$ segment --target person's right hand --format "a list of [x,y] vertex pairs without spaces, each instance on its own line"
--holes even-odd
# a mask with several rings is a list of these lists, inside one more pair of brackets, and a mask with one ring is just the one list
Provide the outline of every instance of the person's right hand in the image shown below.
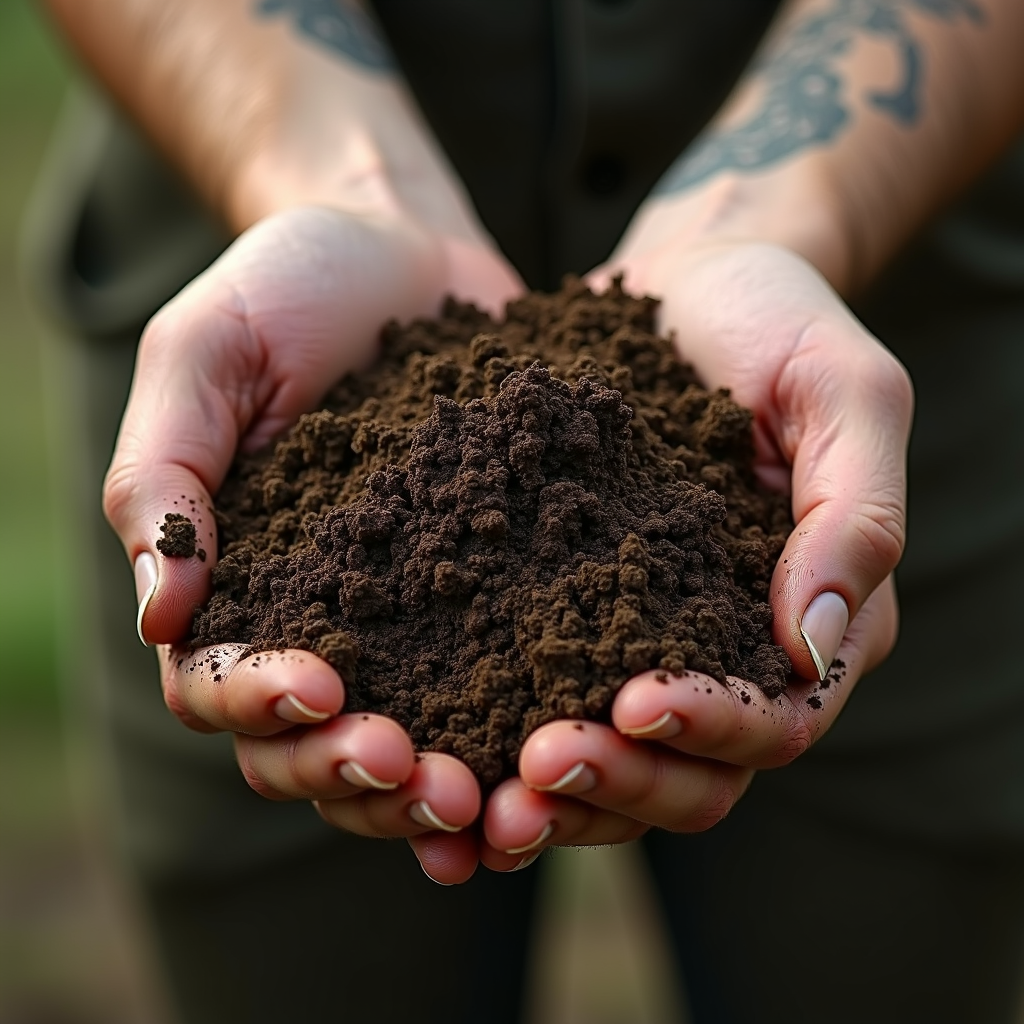
[[[166,705],[191,729],[234,732],[239,763],[250,785],[272,799],[312,799],[329,823],[363,835],[415,837],[425,870],[441,882],[464,880],[476,866],[475,840],[458,832],[478,816],[481,792],[471,771],[458,760],[438,753],[415,758],[410,739],[395,722],[377,715],[338,715],[344,704],[344,682],[327,663],[302,650],[253,655],[238,645],[189,653],[173,646],[187,633],[195,606],[206,598],[218,547],[212,500],[237,450],[256,450],[313,406],[339,377],[373,362],[381,325],[388,319],[434,314],[448,291],[496,311],[522,284],[501,257],[485,244],[434,235],[401,216],[360,217],[321,207],[293,208],[262,221],[239,238],[222,257],[155,317],[142,337],[131,392],[104,489],[104,508],[134,567],[139,602],[138,631],[144,642],[158,645]],[[206,559],[165,557],[156,547],[168,511],[191,517]]]

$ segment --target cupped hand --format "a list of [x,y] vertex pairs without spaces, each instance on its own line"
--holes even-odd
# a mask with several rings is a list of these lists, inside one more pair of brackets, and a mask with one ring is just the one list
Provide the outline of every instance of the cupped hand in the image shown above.
[[912,408],[910,379],[895,358],[861,326],[817,272],[790,251],[753,242],[671,247],[599,270],[592,278],[600,287],[617,271],[624,271],[626,288],[662,296],[661,329],[675,334],[681,357],[692,363],[707,385],[729,387],[737,401],[753,409],[758,473],[766,484],[790,490],[795,525],[770,584],[775,640],[786,649],[799,679],[779,698],[770,702],[750,683],[731,678],[727,687],[695,674],[660,681],[650,672],[629,681],[615,699],[612,727],[591,723],[551,722],[528,739],[520,756],[520,776],[498,787],[485,808],[483,862],[502,871],[518,866],[546,845],[607,843],[629,840],[652,826],[687,832],[709,827],[727,813],[749,784],[754,769],[783,766],[808,748],[835,720],[859,676],[885,657],[896,640],[897,608],[891,574],[903,550],[905,514],[905,459]]
[[[310,206],[274,215],[243,234],[224,255],[154,318],[141,340],[131,392],[104,489],[104,508],[134,567],[139,600],[138,629],[143,642],[160,645],[164,694],[169,707],[189,728],[235,732],[239,759],[250,785],[271,797],[312,799],[327,821],[363,834],[438,837],[419,842],[439,881],[462,880],[476,867],[475,851],[457,831],[476,817],[481,794],[472,773],[457,760],[439,755],[416,760],[408,736],[395,724],[377,716],[338,716],[344,702],[344,683],[329,665],[304,651],[285,651],[251,655],[242,647],[219,647],[189,653],[174,646],[187,633],[194,608],[206,597],[218,547],[212,500],[237,450],[258,449],[317,402],[336,379],[373,362],[381,325],[390,318],[433,314],[449,290],[493,310],[522,289],[517,277],[489,246],[429,233],[407,217],[354,215]],[[185,515],[196,528],[199,555],[173,558],[159,550],[166,513]]]
[[256,792],[272,800],[310,800],[327,823],[363,836],[410,838],[430,876],[442,882],[463,881],[472,874],[477,862],[475,839],[460,833],[478,818],[481,804],[480,789],[471,771],[459,760],[443,754],[415,755],[409,735],[393,720],[373,713],[343,713],[344,685],[332,666],[307,652],[293,649],[252,653],[245,645],[212,646],[192,653],[168,644],[158,647],[166,702],[184,724],[201,732],[232,731],[237,759],[245,779]]

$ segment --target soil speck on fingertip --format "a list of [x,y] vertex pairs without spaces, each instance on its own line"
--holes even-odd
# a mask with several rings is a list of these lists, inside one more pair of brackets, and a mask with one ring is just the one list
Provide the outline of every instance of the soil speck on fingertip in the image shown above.
[[196,527],[188,517],[182,514],[173,512],[165,514],[164,521],[159,527],[164,536],[156,541],[156,549],[166,557],[175,558],[189,558],[196,554]]

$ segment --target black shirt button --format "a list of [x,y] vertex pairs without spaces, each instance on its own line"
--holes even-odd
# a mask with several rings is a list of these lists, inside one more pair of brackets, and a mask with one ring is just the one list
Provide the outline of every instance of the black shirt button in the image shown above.
[[626,176],[626,170],[624,162],[618,157],[607,155],[600,155],[592,158],[586,163],[583,169],[583,180],[588,190],[597,195],[608,195],[618,190],[622,185]]

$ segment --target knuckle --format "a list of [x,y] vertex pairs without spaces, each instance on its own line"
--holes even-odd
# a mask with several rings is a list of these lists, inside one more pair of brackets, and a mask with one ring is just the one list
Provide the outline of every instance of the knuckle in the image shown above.
[[178,319],[175,313],[175,306],[172,302],[154,314],[144,328],[139,343],[139,351],[140,357],[144,356],[149,357],[156,351],[163,350],[174,338],[187,336],[187,332],[180,330],[178,326]]
[[135,464],[116,457],[105,476],[102,494],[102,505],[104,514],[109,523],[116,529],[124,522],[127,512],[133,505],[138,492],[137,471]]
[[805,719],[798,709],[794,708],[794,719],[784,734],[777,750],[777,755],[770,762],[770,767],[780,767],[789,764],[808,750],[815,740],[815,733],[809,721]]
[[895,503],[875,503],[859,510],[855,520],[855,527],[865,550],[870,553],[870,558],[879,579],[884,578],[894,569],[902,557],[906,538],[905,518],[901,504]]
[[711,770],[709,780],[708,791],[697,807],[682,817],[665,826],[670,832],[695,833],[708,830],[725,818],[735,804],[739,794],[723,772]]
[[892,352],[880,344],[877,348],[877,358],[873,359],[862,372],[862,385],[867,386],[884,406],[907,420],[914,406],[914,391],[912,379],[908,371]]

